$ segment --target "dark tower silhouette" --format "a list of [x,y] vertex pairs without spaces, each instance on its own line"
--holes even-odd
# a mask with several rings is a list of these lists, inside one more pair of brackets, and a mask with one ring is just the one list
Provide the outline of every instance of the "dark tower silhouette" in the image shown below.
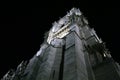
[[11,70],[0,80],[120,80],[120,67],[118,63],[114,61],[110,54],[110,53],[106,48],[105,44],[104,43],[101,39],[99,39],[94,30],[89,27],[88,22],[82,14],[79,9],[74,8],[72,9],[71,9],[69,13],[58,21],[56,22],[54,22],[53,26],[47,34],[45,39],[40,49],[33,57],[29,62],[24,61],[18,66],[16,71]]

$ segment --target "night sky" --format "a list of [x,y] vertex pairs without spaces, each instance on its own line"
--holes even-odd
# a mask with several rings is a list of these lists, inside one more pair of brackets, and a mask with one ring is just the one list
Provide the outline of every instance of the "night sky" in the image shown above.
[[37,8],[13,8],[1,9],[0,12],[2,13],[0,16],[0,78],[10,69],[16,69],[17,65],[19,65],[20,62],[24,60],[28,60],[33,57],[39,49],[40,48],[40,44],[43,42],[44,38],[44,33],[48,31],[52,26],[52,24],[53,22],[58,20],[66,14],[72,7],[76,7],[80,9],[84,16],[88,19],[90,27],[95,29],[96,32],[100,39],[101,37],[104,42],[106,42],[107,47],[111,53],[112,56],[114,60],[120,63],[119,58],[120,60],[120,53],[119,48],[120,42],[120,29],[119,31],[120,23],[120,12],[119,7],[115,6],[118,4],[114,3],[103,2],[99,2],[81,1],[78,0],[69,2],[62,1],[59,1],[53,2],[46,4],[41,3],[38,5],[42,5],[43,4],[45,6],[41,6]]

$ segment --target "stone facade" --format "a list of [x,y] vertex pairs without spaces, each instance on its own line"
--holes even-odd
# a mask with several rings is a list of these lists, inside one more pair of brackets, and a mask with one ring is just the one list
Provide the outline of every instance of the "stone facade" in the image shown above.
[[82,14],[79,9],[74,8],[72,9],[71,9],[69,13],[58,21],[59,22],[55,22],[49,32],[48,37],[41,46],[40,50],[38,51],[28,63],[26,62],[22,62],[18,67],[16,71],[11,71],[6,74],[1,80],[120,80],[120,68],[119,64],[114,61],[111,56],[109,52],[106,48],[104,42],[100,39],[99,39],[94,30],[95,29],[91,29],[88,25],[88,22]]

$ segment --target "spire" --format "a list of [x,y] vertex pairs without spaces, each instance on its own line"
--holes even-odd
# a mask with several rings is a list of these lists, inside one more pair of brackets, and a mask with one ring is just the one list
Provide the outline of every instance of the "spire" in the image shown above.
[[66,15],[69,16],[70,16],[74,14],[76,15],[80,15],[78,16],[82,15],[81,11],[80,10],[76,8],[72,8],[68,14]]

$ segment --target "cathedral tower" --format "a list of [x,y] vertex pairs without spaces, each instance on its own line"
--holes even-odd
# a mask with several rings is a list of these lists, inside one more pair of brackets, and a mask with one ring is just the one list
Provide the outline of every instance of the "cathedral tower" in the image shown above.
[[46,36],[46,38],[41,46],[40,50],[38,51],[28,63],[25,61],[22,62],[18,67],[16,71],[11,70],[4,76],[2,80],[120,80],[120,67],[112,58],[109,52],[106,48],[104,42],[100,39],[98,37],[93,29],[89,27],[88,22],[82,14],[80,10],[75,8],[74,8],[70,10],[70,12],[58,21],[53,23],[53,25],[52,27]]

